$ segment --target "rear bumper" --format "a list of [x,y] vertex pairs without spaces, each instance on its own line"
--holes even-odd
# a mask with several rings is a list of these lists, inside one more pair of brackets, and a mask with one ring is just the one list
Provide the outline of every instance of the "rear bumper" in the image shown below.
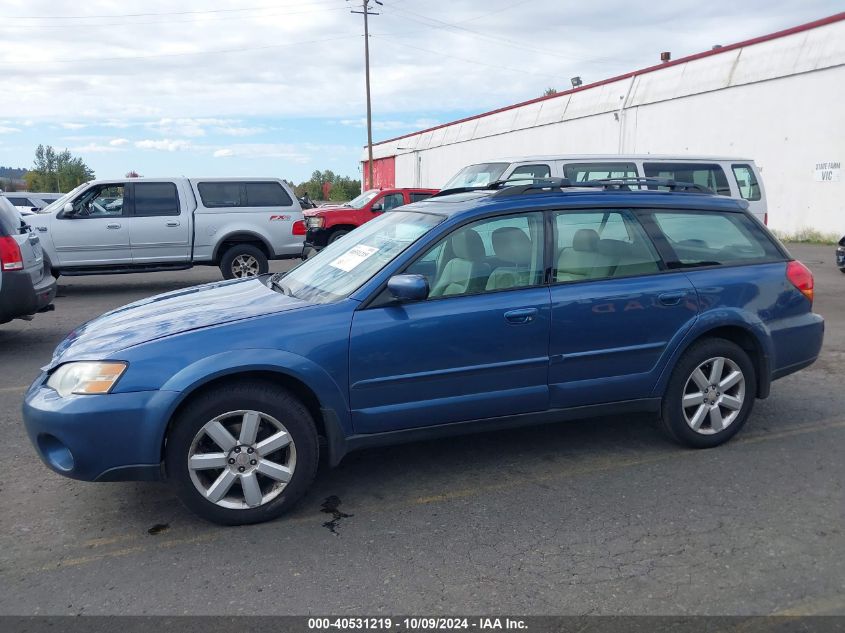
[[780,324],[778,328],[771,331],[775,354],[771,376],[772,380],[776,380],[806,367],[815,362],[819,355],[822,347],[824,336],[824,320],[820,315],[813,313],[808,313],[797,317],[785,320]]
[[169,412],[179,394],[171,391],[149,391],[86,396],[60,397],[53,389],[43,386],[47,374],[42,374],[28,391],[23,407],[23,418],[27,433],[40,458],[51,470],[70,478],[92,481],[145,480],[161,479],[161,462],[163,438]]
[[47,273],[34,288],[29,272],[25,271],[2,272],[3,278],[0,287],[0,324],[15,318],[31,315],[45,308],[51,304],[56,294],[56,280]]

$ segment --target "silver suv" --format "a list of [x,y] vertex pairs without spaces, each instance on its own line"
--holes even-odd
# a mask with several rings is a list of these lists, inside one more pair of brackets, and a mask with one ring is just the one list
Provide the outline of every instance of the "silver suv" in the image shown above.
[[56,280],[46,271],[39,237],[23,222],[19,213],[11,203],[0,196],[0,323],[5,323],[16,318],[30,319],[34,313],[51,309],[52,303],[56,293]]

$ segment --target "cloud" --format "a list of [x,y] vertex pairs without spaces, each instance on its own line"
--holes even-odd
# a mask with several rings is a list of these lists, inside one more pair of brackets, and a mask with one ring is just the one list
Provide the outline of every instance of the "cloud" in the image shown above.
[[110,145],[106,145],[92,142],[85,145],[71,148],[69,149],[74,153],[84,154],[87,153],[102,153],[123,151],[121,148]]
[[19,132],[22,131],[18,128],[8,126],[4,126],[0,125],[0,134],[6,134]]
[[118,147],[126,145],[130,143],[129,139],[123,138],[115,138],[109,141],[109,145],[114,147]]
[[86,128],[87,124],[78,123],[72,122],[64,122],[59,125],[63,128],[70,130],[77,130]]
[[[438,120],[429,118],[419,118],[412,121],[392,120],[373,120],[372,124],[373,130],[384,131],[409,130],[418,130],[434,126],[440,123]],[[366,118],[360,118],[356,119],[343,119],[338,121],[339,124],[347,127],[362,128],[366,128]]]
[[213,128],[213,131],[222,135],[240,137],[255,135],[266,131],[266,129],[262,127],[241,127],[219,126]]
[[140,149],[163,151],[171,152],[189,149],[193,146],[190,141],[182,140],[160,139],[162,140],[147,139],[135,142],[134,146]]
[[234,151],[230,148],[223,148],[225,149],[220,149],[213,152],[213,157],[217,158],[226,157],[230,157],[234,156]]

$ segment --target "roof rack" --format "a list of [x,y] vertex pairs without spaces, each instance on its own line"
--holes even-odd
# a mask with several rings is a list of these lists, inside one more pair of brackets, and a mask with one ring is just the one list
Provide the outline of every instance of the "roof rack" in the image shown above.
[[[568,178],[554,178],[534,179],[530,182],[526,183],[524,178],[518,180],[526,184],[515,185],[508,185],[508,181],[495,181],[484,188],[498,190],[494,195],[495,197],[514,196],[535,191],[539,192],[555,189],[580,188],[600,188],[604,190],[630,190],[632,186],[665,187],[673,191],[714,194],[712,190],[696,183],[680,182],[670,179],[635,177],[637,178],[611,178],[572,183]],[[478,190],[482,188],[474,188]]]

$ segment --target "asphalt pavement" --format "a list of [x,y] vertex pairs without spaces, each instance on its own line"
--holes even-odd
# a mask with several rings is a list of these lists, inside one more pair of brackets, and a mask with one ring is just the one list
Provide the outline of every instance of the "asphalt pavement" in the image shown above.
[[322,469],[311,491],[288,517],[257,526],[225,528],[202,522],[183,508],[164,483],[85,483],[62,478],[41,465],[26,436],[19,413],[23,392],[64,336],[77,325],[109,309],[150,295],[220,278],[215,267],[180,272],[61,279],[54,312],[0,326],[0,432],[5,439],[0,484],[0,614],[664,614],[845,614],[845,458],[845,277],[833,265],[833,247],[791,245],[792,252],[810,266],[816,275],[816,308],[828,321],[823,357],[809,369],[774,383],[770,398],[759,402],[741,435],[724,446],[703,452],[684,449],[666,441],[649,416],[605,418],[375,449],[349,455],[336,470]]

